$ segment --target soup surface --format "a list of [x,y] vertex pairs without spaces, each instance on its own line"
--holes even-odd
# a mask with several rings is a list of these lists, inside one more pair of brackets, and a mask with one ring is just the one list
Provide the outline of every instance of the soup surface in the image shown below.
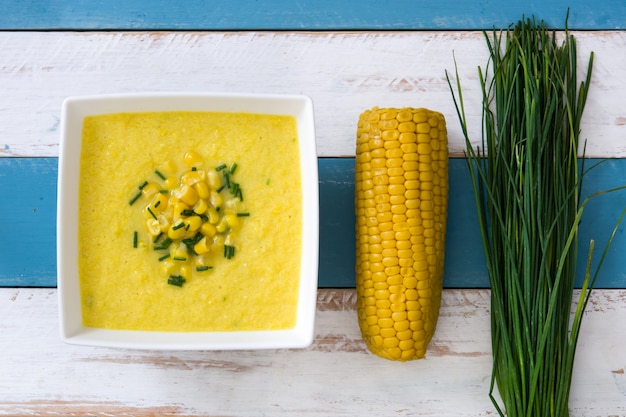
[[[151,112],[147,113],[120,113],[87,117],[84,121],[79,190],[79,272],[84,326],[101,328],[171,331],[216,331],[284,329],[295,327],[301,262],[302,198],[296,119],[289,116],[201,112]],[[216,244],[204,261],[210,267],[185,269],[185,281],[173,284],[164,273],[164,265],[174,262],[156,248],[155,237],[146,231],[148,198],[142,195],[132,202],[145,182],[157,184],[161,194],[170,196],[172,185],[163,179],[162,171],[176,176],[185,171],[184,154],[194,152],[202,160],[192,169],[213,170],[223,164],[236,167],[233,177],[241,188],[239,210],[245,212],[229,245],[235,248],[229,253]]]

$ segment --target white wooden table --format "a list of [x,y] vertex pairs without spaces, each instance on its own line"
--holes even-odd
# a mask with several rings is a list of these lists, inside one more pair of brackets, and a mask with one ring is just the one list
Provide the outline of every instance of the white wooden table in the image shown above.
[[[309,349],[226,352],[159,352],[72,346],[63,344],[58,337],[57,288],[37,284],[0,288],[0,415],[23,416],[491,416],[497,414],[488,397],[491,367],[488,288],[445,289],[438,328],[425,360],[402,363],[390,362],[368,353],[358,334],[354,289],[323,288],[319,290],[315,341]],[[462,157],[464,146],[444,72],[453,71],[455,57],[466,93],[472,134],[480,141],[480,99],[476,68],[486,63],[487,54],[480,30],[394,30],[393,24],[381,25],[381,31],[225,31],[102,31],[36,30],[0,32],[0,158],[54,158],[58,155],[60,106],[65,96],[134,91],[223,91],[299,93],[310,95],[315,103],[319,158],[351,158],[354,154],[354,128],[359,112],[372,106],[425,105],[447,114],[452,157]],[[582,326],[571,393],[571,416],[626,416],[626,265],[619,253],[615,279],[625,285],[594,292]],[[588,137],[587,156],[626,158],[626,33],[619,28],[576,32],[581,56],[595,50],[596,64],[582,134]],[[13,195],[0,195],[1,213],[11,213],[11,200],[29,192],[28,188]],[[0,224],[0,239],[10,239],[12,232],[5,222]],[[71,13],[64,10],[31,11],[30,20],[39,13]],[[480,11],[473,8],[467,22],[477,22]],[[624,8],[608,0],[607,5],[626,15]],[[114,12],[102,10],[106,18]]]
[[[319,290],[315,341],[309,349],[229,352],[159,352],[66,346],[58,338],[56,289],[0,289],[0,314],[3,318],[2,326],[0,392],[0,415],[49,416],[337,416],[493,416],[495,411],[488,397],[491,367],[488,290],[445,290],[439,324],[426,359],[402,363],[384,360],[367,352],[361,340],[356,322],[355,290]],[[626,290],[605,290],[594,293],[580,336],[571,397],[572,416],[626,416],[626,342],[623,329],[626,306]]]

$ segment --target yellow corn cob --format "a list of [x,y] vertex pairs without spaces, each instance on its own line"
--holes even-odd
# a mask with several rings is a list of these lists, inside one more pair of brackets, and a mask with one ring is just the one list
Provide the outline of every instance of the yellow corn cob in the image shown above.
[[435,330],[440,308],[443,276],[448,195],[448,151],[446,126],[443,114],[422,108],[380,109],[376,107],[362,113],[358,121],[355,175],[356,249],[356,277],[358,320],[363,338],[370,351],[384,358],[402,361],[423,358]]

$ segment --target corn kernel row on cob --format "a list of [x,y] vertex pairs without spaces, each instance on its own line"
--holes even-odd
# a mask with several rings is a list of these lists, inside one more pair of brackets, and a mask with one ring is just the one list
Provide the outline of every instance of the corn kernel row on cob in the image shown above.
[[384,358],[403,361],[422,358],[434,333],[439,313],[442,288],[448,199],[448,150],[446,125],[443,114],[422,108],[381,109],[376,107],[361,113],[358,123],[355,174],[356,249],[356,279],[358,318],[362,336],[370,351]]

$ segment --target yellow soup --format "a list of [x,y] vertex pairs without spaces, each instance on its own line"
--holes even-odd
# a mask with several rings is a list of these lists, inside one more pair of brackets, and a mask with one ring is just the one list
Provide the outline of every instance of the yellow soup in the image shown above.
[[[121,113],[88,117],[84,121],[79,188],[79,271],[84,325],[98,328],[173,331],[216,331],[284,329],[295,327],[301,261],[302,195],[296,120],[289,116],[202,112],[151,112],[147,113]],[[149,228],[154,210],[156,196],[165,196],[171,205],[183,198],[181,176],[192,171],[220,173],[221,183],[226,182],[222,169],[233,171],[230,179],[239,191],[220,190],[219,211],[224,218],[229,209],[233,225],[223,226],[228,230],[217,237],[209,237],[214,245],[185,252],[181,239],[203,237],[200,233],[212,234],[209,226],[202,229],[194,223],[182,238],[174,240],[182,252],[158,247],[168,234],[154,236]],[[210,217],[203,207],[195,220],[210,223]]]

